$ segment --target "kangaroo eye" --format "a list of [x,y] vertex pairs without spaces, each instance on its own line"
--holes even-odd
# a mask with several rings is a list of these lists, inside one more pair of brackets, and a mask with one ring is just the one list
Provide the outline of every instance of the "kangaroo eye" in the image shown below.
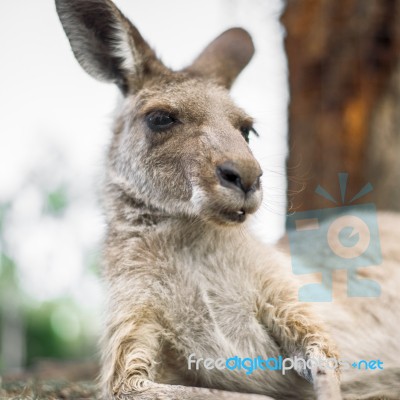
[[154,111],[146,116],[146,121],[147,125],[152,131],[156,132],[160,132],[168,129],[172,127],[177,121],[171,114],[165,111]]
[[249,143],[250,133],[252,132],[258,137],[259,135],[255,129],[251,126],[244,126],[240,128],[242,135],[246,141],[248,143]]

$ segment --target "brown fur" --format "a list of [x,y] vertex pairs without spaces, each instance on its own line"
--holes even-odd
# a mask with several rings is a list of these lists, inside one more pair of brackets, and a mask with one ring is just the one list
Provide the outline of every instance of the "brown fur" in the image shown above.
[[[56,0],[57,10],[78,61],[94,77],[117,83],[124,96],[116,120],[108,158],[105,197],[105,207],[108,227],[104,253],[105,275],[109,303],[102,346],[103,360],[101,381],[106,398],[129,399],[266,399],[270,396],[281,399],[340,399],[337,371],[301,368],[284,376],[274,371],[256,371],[251,375],[223,370],[188,370],[187,357],[192,353],[204,358],[229,357],[235,355],[251,357],[301,356],[307,359],[337,357],[336,346],[327,332],[336,333],[337,320],[329,320],[325,327],[315,308],[297,301],[297,284],[285,270],[288,260],[283,254],[258,242],[248,231],[245,220],[259,208],[262,199],[259,181],[261,171],[243,136],[251,127],[252,119],[232,102],[227,90],[252,56],[254,49],[249,34],[238,28],[227,31],[214,41],[191,66],[181,72],[172,72],[159,61],[138,32],[109,0]],[[149,114],[162,111],[175,119],[170,128],[157,133],[149,125]],[[221,168],[227,166],[236,172],[221,175]]]

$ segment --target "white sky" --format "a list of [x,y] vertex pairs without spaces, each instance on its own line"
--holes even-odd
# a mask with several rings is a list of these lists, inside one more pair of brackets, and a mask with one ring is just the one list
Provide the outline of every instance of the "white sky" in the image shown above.
[[[96,203],[96,192],[106,147],[110,137],[111,118],[117,95],[117,88],[95,81],[82,70],[74,58],[57,17],[53,0],[1,0],[0,6],[0,203],[15,199],[5,233],[7,246],[17,261],[21,272],[21,279],[27,291],[40,301],[62,295],[71,295],[80,302],[97,304],[100,297],[98,286],[83,268],[100,240],[103,230],[101,214]],[[189,63],[205,45],[225,29],[234,26],[242,26],[252,34],[257,52],[253,60],[240,77],[232,92],[233,98],[257,120],[256,128],[262,136],[260,140],[253,139],[252,147],[264,170],[265,205],[255,219],[255,229],[265,241],[276,240],[283,232],[285,205],[284,161],[286,154],[287,104],[288,99],[286,61],[283,50],[283,32],[278,20],[281,8],[281,0],[145,0],[115,0],[117,4],[134,23],[168,66],[180,68]],[[71,203],[64,218],[43,217],[41,211],[43,204],[43,190],[54,190],[62,182],[67,184]]]

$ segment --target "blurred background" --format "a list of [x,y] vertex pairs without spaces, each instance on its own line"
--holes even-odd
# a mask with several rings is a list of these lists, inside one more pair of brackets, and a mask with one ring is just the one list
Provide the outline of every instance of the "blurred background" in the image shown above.
[[[321,197],[315,196],[315,188],[321,184],[334,198],[341,198],[336,174],[343,171],[349,173],[348,194],[350,199],[369,181],[375,190],[362,201],[373,201],[379,209],[400,210],[400,4],[397,0],[169,0],[114,0],[134,23],[168,66],[178,69],[188,64],[215,37],[231,26],[243,26],[253,37],[257,51],[253,60],[239,78],[232,91],[233,98],[255,118],[260,138],[252,140],[251,145],[264,170],[264,205],[253,221],[253,229],[265,242],[273,243],[283,234],[287,212],[331,206]],[[110,128],[118,94],[116,88],[97,82],[85,74],[74,58],[51,0],[0,2],[0,172],[0,373],[16,373],[42,359],[75,360],[96,360],[96,342],[100,326],[103,294],[101,285],[99,249],[104,231],[104,222],[98,200],[104,157],[111,133]]]
[[[118,96],[118,90],[112,86],[95,81],[83,71],[74,58],[56,13],[53,1],[14,0],[0,3],[0,46],[1,52],[0,75],[0,255],[0,373],[9,374],[21,371],[44,359],[96,359],[96,344],[102,307],[99,250],[105,228],[98,201],[105,153],[110,137],[113,112]],[[134,23],[168,66],[179,69],[189,64],[206,45],[224,30],[233,26],[242,26],[252,34],[257,51],[256,56],[237,82],[232,92],[233,98],[257,120],[256,127],[262,137],[252,140],[252,146],[265,171],[265,206],[254,221],[255,229],[266,242],[275,241],[283,232],[286,198],[285,168],[288,92],[285,54],[283,47],[284,30],[279,21],[283,5],[281,1],[208,0],[198,1],[175,0],[161,1],[115,0],[117,4]]]

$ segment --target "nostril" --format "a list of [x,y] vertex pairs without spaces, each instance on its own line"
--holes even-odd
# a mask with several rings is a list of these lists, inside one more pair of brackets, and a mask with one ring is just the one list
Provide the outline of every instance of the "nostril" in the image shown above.
[[253,165],[250,166],[242,165],[239,170],[239,167],[231,162],[226,162],[216,167],[216,173],[219,179],[221,185],[227,188],[236,190],[238,189],[246,195],[255,192],[260,189],[260,180],[261,176],[259,170],[254,171]]
[[240,176],[236,173],[232,171],[221,170],[220,173],[221,178],[226,181],[235,184],[236,186],[240,186],[240,180],[241,182]]
[[230,166],[226,166],[222,165],[222,166],[217,167],[217,174],[220,180],[221,185],[226,187],[230,187],[234,186],[242,190],[242,181],[240,175],[235,169]]

